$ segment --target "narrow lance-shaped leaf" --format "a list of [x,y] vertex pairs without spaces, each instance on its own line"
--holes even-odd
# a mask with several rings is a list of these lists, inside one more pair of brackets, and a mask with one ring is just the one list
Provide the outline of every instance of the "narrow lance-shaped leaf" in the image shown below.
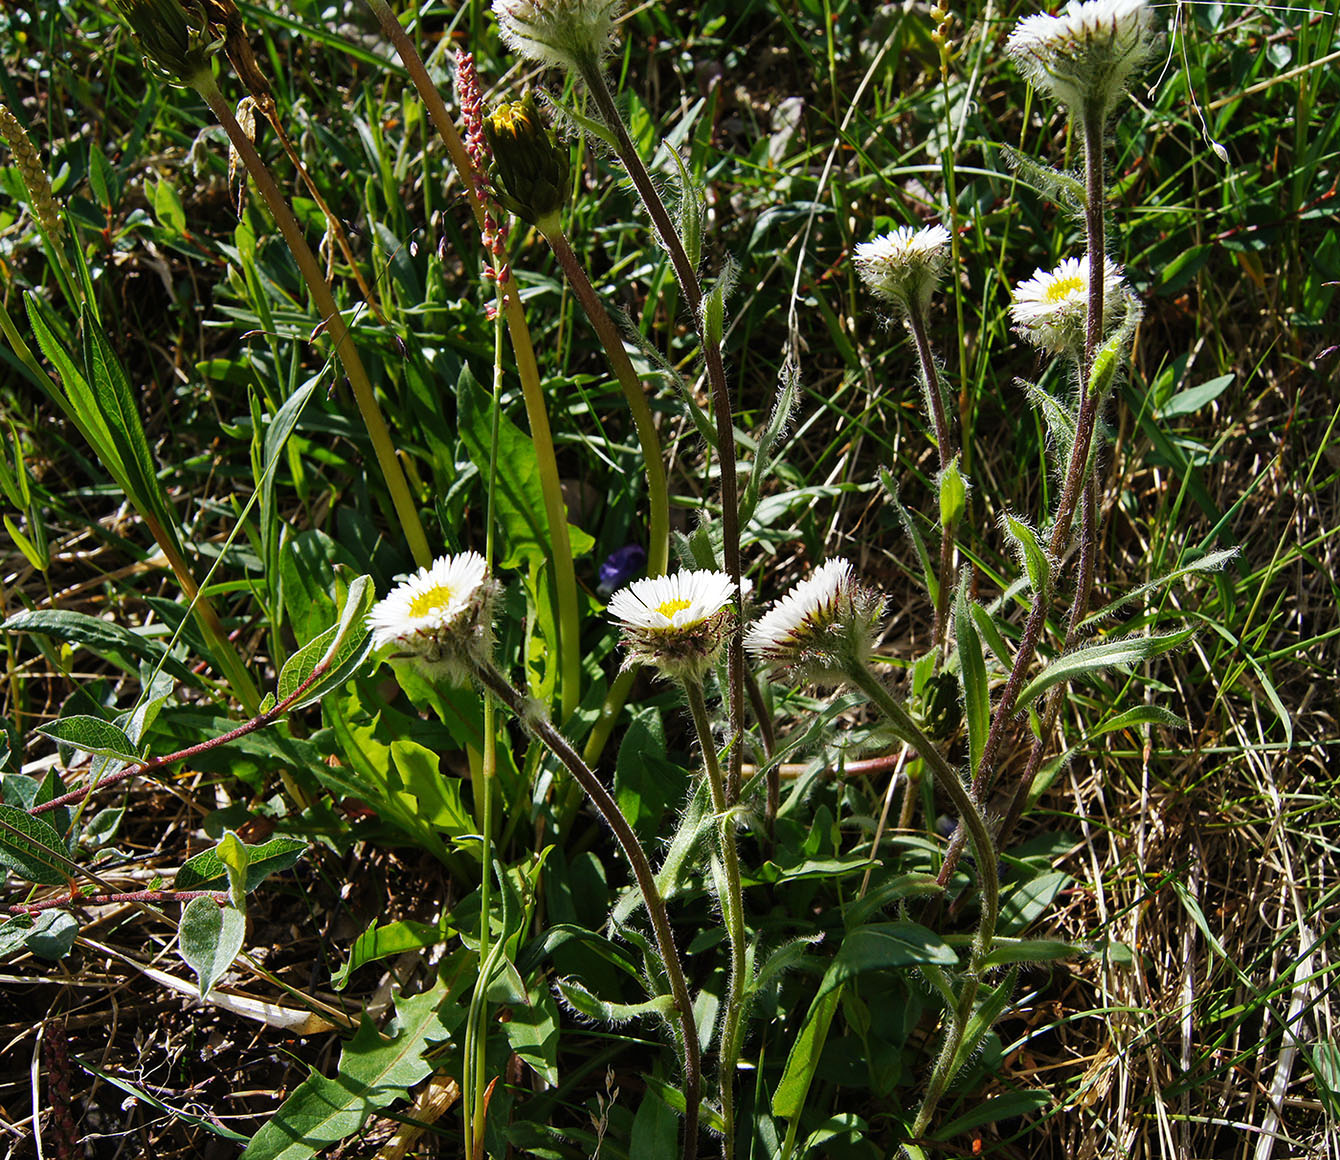
[[1062,656],[1048,666],[1024,688],[1018,699],[1018,709],[1023,710],[1052,685],[1091,673],[1118,666],[1139,663],[1177,648],[1194,634],[1194,628],[1168,634],[1127,638],[1090,646]]
[[888,469],[880,468],[879,479],[889,497],[899,519],[912,542],[923,572],[923,579],[932,604],[938,604],[939,584],[938,574],[929,554],[924,541],[911,515],[900,501],[898,487]]
[[1033,592],[1041,594],[1049,591],[1051,566],[1049,559],[1033,528],[1025,522],[1007,513],[1003,516],[1004,529],[1007,535],[1016,545]]

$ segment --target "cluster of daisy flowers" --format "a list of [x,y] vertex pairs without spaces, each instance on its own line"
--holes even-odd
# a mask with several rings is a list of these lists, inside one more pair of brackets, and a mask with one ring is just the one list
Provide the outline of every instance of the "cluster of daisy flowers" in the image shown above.
[[[393,646],[401,653],[418,658],[432,673],[464,682],[474,667],[489,660],[493,641],[491,613],[498,588],[483,557],[473,551],[440,558],[397,586],[368,613],[367,624],[377,647]],[[864,663],[886,604],[882,596],[860,584],[848,559],[834,558],[792,588],[749,628],[744,646],[760,664],[815,681],[840,680],[853,663]],[[673,679],[701,680],[716,658],[734,623],[735,583],[725,571],[697,570],[641,579],[618,590],[609,601],[607,613],[619,626],[628,664],[646,663]]]

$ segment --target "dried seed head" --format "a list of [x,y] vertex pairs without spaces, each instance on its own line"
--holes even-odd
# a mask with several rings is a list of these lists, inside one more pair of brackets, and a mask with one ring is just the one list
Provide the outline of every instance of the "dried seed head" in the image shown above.
[[22,126],[7,107],[0,103],[0,132],[9,144],[16,164],[28,193],[31,211],[51,238],[55,239],[60,235],[62,224],[47,173],[34,146]]

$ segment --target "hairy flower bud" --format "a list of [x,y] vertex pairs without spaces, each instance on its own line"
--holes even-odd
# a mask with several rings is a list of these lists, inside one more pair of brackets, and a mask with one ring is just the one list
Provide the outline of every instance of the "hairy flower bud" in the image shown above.
[[169,80],[187,87],[195,87],[197,78],[210,71],[209,57],[216,46],[201,0],[115,0],[115,4],[130,25],[146,57],[164,73]]
[[1051,95],[1078,117],[1091,111],[1104,118],[1125,90],[1130,74],[1147,60],[1150,49],[1150,13],[1146,0],[1072,0],[1060,16],[1040,14],[1023,18],[1007,39],[1006,52],[1017,61],[1028,80]]
[[596,68],[609,50],[614,33],[614,21],[623,5],[623,0],[493,0],[492,8],[505,43],[516,53],[540,64],[580,72]]
[[524,220],[543,229],[557,215],[567,199],[569,176],[568,157],[546,127],[533,95],[528,90],[523,99],[502,105],[484,119],[483,128],[486,141],[493,158],[493,165],[503,205]]

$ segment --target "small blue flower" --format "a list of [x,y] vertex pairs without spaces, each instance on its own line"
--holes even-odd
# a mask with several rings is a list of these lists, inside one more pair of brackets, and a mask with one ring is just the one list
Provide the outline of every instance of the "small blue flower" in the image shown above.
[[601,565],[599,571],[600,582],[599,589],[602,596],[606,596],[641,575],[645,567],[647,554],[644,548],[637,544],[630,544],[613,551]]

